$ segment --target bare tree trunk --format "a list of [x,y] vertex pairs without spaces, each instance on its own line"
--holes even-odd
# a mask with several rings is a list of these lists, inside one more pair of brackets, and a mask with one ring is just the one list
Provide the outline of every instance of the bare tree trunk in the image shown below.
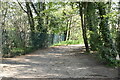
[[86,4],[87,3],[83,2],[80,4],[79,2],[79,10],[81,18],[82,33],[83,37],[85,46],[86,47],[86,51],[89,52],[89,49],[87,36],[86,32],[87,34],[86,23],[85,19],[85,15],[84,11],[85,13],[85,8]]
[[67,20],[66,23],[66,30],[64,32],[64,41],[68,40],[67,39],[67,29],[69,25],[68,21],[69,23],[69,20]]
[[28,2],[26,2],[26,6],[27,10],[28,19],[30,26],[31,31],[34,32],[35,28],[34,27],[34,21],[32,11],[30,7],[30,3]]
[[71,17],[68,24],[67,29],[67,36],[66,40],[69,40],[70,38],[70,30],[72,23],[72,17]]

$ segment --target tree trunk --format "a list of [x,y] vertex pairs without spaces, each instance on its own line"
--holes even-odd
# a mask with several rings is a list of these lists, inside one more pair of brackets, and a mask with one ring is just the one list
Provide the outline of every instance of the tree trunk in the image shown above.
[[98,29],[97,25],[98,27],[98,19],[96,18],[98,18],[95,13],[96,12],[95,7],[95,3],[91,2],[88,2],[87,11],[86,13],[87,17],[86,16],[87,20],[87,26],[89,30],[89,36],[90,34],[89,41],[91,49],[91,50],[95,51],[98,50],[99,46],[101,43],[100,36],[97,30]]
[[38,23],[37,30],[41,32],[42,33],[47,33],[47,27],[44,25],[47,25],[47,22],[44,22],[48,20],[44,20],[48,18],[45,18],[41,17],[46,15],[44,14],[46,13],[40,13],[45,10],[45,3],[43,2],[38,2],[37,5],[38,5],[37,10],[38,8],[37,12],[38,20],[37,19]]
[[83,37],[85,46],[86,47],[86,51],[89,52],[89,48],[88,43],[87,34],[86,23],[85,10],[86,6],[86,2],[82,2],[81,5],[79,2],[79,10],[81,18],[82,33]]
[[67,30],[65,30],[64,33],[64,41],[68,40],[67,39]]
[[[120,13],[118,16],[118,23],[117,36],[116,41],[117,45],[118,57],[118,61],[120,58]],[[118,4],[119,8],[118,6],[118,11],[120,11],[120,2],[119,0]]]
[[108,17],[104,17],[105,14],[106,16],[106,7],[105,9],[106,4],[102,2],[101,1],[98,5],[98,8],[101,21],[99,25],[100,27],[101,37],[102,35],[103,48],[106,48],[106,50],[103,49],[104,52],[102,53],[103,57],[107,59],[110,58],[116,58],[116,54],[117,52],[112,39],[110,33],[108,22]]
[[27,10],[28,19],[30,26],[31,31],[34,32],[35,28],[34,27],[34,21],[32,12],[30,7],[30,3],[28,2],[26,2],[26,6]]
[[30,2],[26,2],[26,6],[28,18],[29,26],[30,24],[31,35],[32,45],[35,46],[35,37],[34,39],[35,35],[34,29],[35,31],[34,25],[35,27],[34,22],[33,16],[30,6]]
[[67,30],[67,35],[66,40],[69,40],[70,38],[70,30],[72,23],[72,16],[68,23]]

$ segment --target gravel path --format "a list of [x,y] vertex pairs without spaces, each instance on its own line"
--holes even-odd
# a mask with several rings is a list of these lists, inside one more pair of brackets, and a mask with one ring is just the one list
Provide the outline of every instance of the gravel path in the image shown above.
[[2,74],[0,74],[0,76],[6,77],[23,78],[114,78],[118,76],[118,71],[117,69],[108,67],[104,65],[97,60],[92,56],[87,54],[83,54],[84,52],[84,50],[82,46],[78,45],[71,45],[67,46],[61,46],[51,47],[47,49],[38,50],[30,54],[24,55],[25,56],[20,56],[15,58],[11,58],[3,59],[3,64],[0,65],[3,67]]

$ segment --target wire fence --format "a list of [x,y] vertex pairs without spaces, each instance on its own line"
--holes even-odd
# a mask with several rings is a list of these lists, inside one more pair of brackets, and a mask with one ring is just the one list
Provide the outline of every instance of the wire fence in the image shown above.
[[37,32],[33,33],[35,34],[31,36],[31,32],[22,32],[24,31],[19,32],[12,30],[14,31],[10,30],[10,31],[3,30],[2,35],[2,57],[13,57],[17,55],[22,55],[33,51],[41,48],[45,48],[50,46],[51,45],[55,43],[57,43],[64,40],[64,35],[60,34],[49,34]]

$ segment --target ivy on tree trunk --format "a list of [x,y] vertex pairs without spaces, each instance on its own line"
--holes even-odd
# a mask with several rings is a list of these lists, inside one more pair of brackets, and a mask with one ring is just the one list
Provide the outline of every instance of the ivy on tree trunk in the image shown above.
[[109,62],[112,60],[110,59],[115,59],[116,58],[116,54],[117,52],[112,39],[109,28],[108,21],[108,17],[104,15],[106,15],[107,14],[106,9],[107,4],[103,2],[99,2],[101,3],[98,3],[98,7],[100,19],[100,25],[99,23],[100,28],[101,36],[103,44],[103,46],[100,46],[103,48],[100,48],[101,50],[100,49],[102,57],[106,59],[106,60],[110,60]]

